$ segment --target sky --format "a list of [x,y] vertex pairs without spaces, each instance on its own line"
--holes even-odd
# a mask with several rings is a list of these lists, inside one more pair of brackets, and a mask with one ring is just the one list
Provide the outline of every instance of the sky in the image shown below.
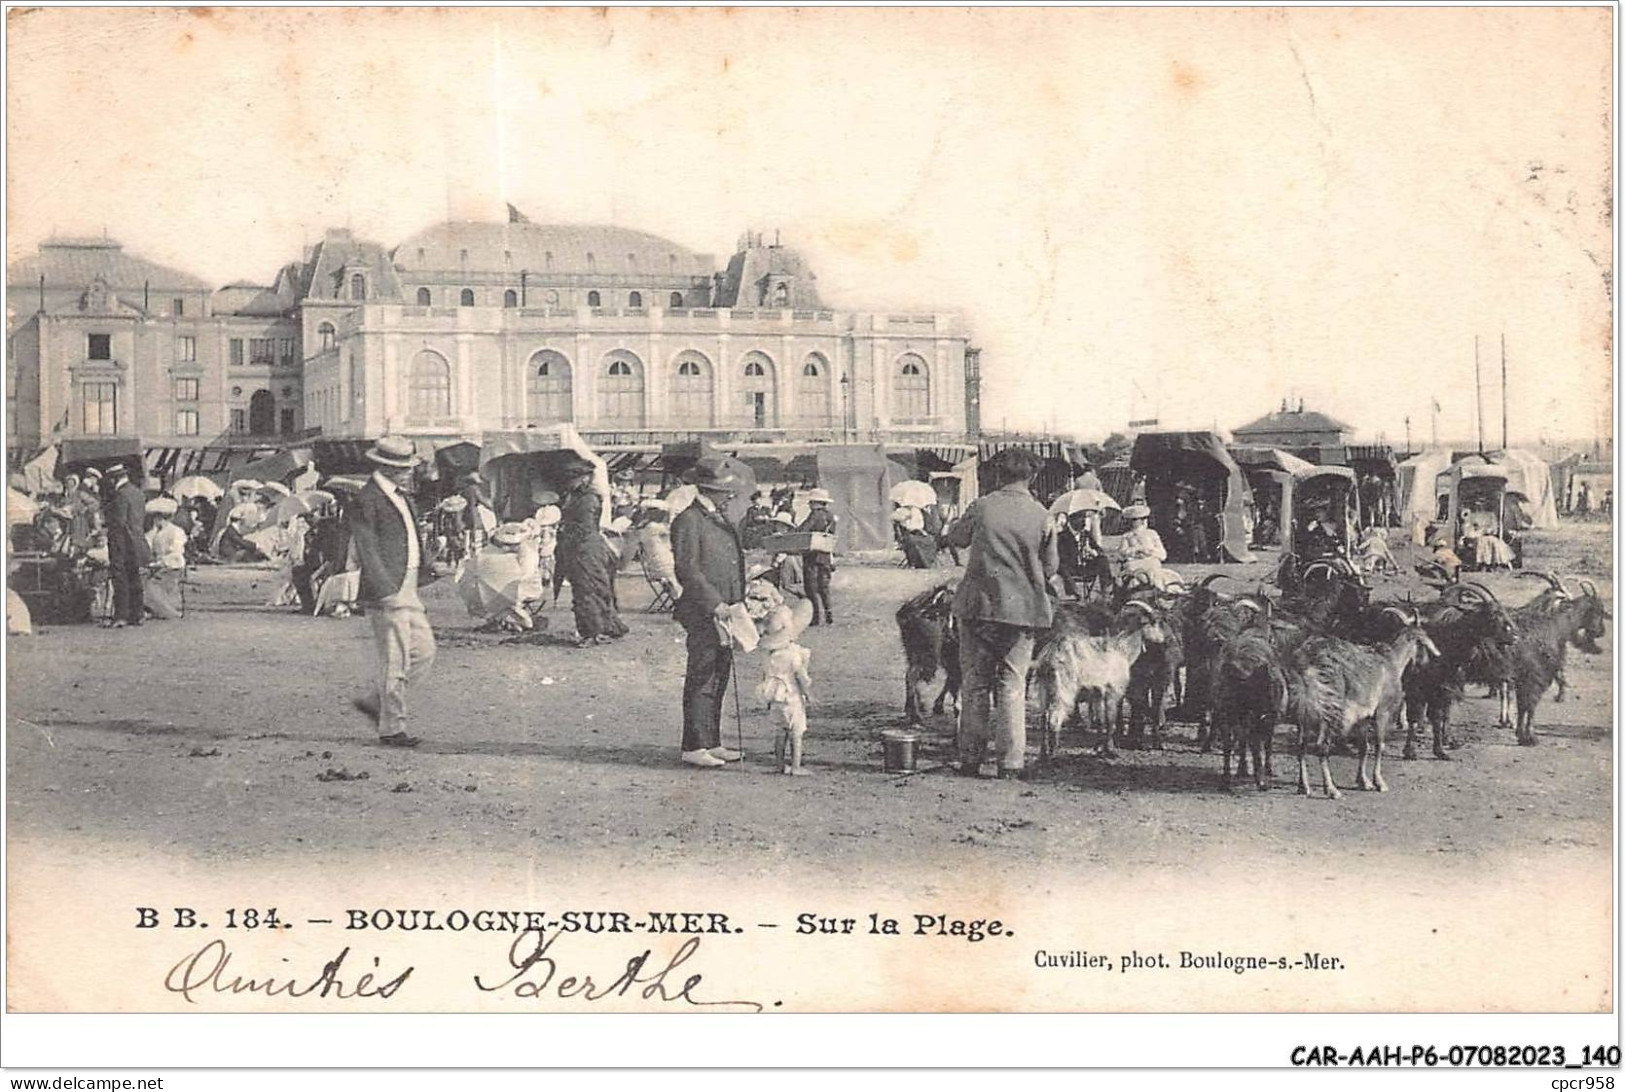
[[809,259],[827,304],[857,310],[957,311],[984,353],[984,424],[1097,437],[1150,417],[1167,427],[1232,429],[1292,398],[1348,422],[1361,439],[1429,439],[1462,439],[1474,436],[1474,336],[1480,339],[1489,442],[1500,432],[1500,336],[1507,338],[1511,443],[1608,434],[1611,416],[1611,10],[1597,9],[556,10],[58,9],[8,13],[7,255],[13,261],[51,234],[110,234],[132,251],[214,281],[267,280],[331,225],[389,244],[446,217],[502,219],[508,201],[539,222],[609,222],[652,232],[724,262],[744,229],[775,232]]

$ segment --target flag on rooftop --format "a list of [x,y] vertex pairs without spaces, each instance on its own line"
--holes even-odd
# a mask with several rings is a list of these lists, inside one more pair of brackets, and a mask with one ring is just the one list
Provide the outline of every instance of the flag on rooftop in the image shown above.
[[530,223],[529,219],[511,203],[507,203],[508,222],[513,223]]

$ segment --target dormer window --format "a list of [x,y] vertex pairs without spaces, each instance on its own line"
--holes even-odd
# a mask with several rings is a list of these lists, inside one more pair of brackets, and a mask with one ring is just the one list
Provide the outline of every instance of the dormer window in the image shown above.
[[331,323],[323,322],[318,328],[318,338],[320,351],[325,351],[334,348],[336,344],[336,329]]
[[364,301],[366,298],[366,288],[365,279],[363,275],[359,273],[352,275],[350,282],[350,296],[353,301]]
[[778,306],[788,306],[790,299],[790,293],[788,284],[781,282],[776,287],[774,293],[774,303]]

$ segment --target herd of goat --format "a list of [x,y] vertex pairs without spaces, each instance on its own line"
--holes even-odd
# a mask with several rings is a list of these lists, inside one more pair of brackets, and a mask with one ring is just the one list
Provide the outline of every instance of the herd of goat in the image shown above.
[[[1131,588],[1111,597],[1059,604],[1053,627],[1039,638],[1029,679],[1030,693],[1042,712],[1041,763],[1054,759],[1074,711],[1099,731],[1101,754],[1121,746],[1161,748],[1169,699],[1184,719],[1198,724],[1201,750],[1221,749],[1223,785],[1251,772],[1259,789],[1267,788],[1275,729],[1285,723],[1298,727],[1299,792],[1309,793],[1308,755],[1318,756],[1323,791],[1338,797],[1328,760],[1334,750],[1351,749],[1359,758],[1356,787],[1385,791],[1381,756],[1392,729],[1404,726],[1404,758],[1415,758],[1418,726],[1431,728],[1433,755],[1449,759],[1451,709],[1468,684],[1486,685],[1500,694],[1502,726],[1515,730],[1518,744],[1535,745],[1535,711],[1554,682],[1563,701],[1565,654],[1570,644],[1594,655],[1611,614],[1592,583],[1581,579],[1573,590],[1554,574],[1525,571],[1547,584],[1531,601],[1510,610],[1481,582],[1446,585],[1427,602],[1374,600],[1367,581],[1349,567],[1324,561],[1309,568],[1296,595],[1234,594],[1217,589],[1218,573],[1190,589]],[[954,584],[924,590],[898,608],[897,620],[907,662],[905,711],[913,723],[923,721],[924,689],[941,668],[947,678],[933,705],[938,714],[959,689],[958,640],[951,608]]]

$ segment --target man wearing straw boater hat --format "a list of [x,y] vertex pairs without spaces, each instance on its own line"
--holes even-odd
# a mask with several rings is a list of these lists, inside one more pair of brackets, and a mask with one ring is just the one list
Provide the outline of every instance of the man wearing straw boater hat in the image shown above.
[[672,614],[686,631],[687,657],[683,696],[682,763],[712,769],[743,757],[739,751],[722,747],[720,722],[724,699],[733,666],[732,647],[722,643],[715,620],[727,606],[744,601],[745,569],[739,531],[721,510],[743,485],[742,477],[720,457],[708,456],[701,459],[684,477],[697,488],[697,498],[674,519],[671,534],[677,580],[683,590]]
[[384,746],[415,747],[420,740],[405,732],[407,685],[420,680],[435,658],[435,642],[427,615],[417,590],[425,564],[416,511],[404,490],[410,484],[416,457],[410,440],[385,436],[365,454],[375,469],[348,510],[352,545],[359,562],[361,600],[373,629],[377,659],[377,679],[374,694],[356,699],[355,706],[374,720]]
[[971,551],[952,607],[959,622],[963,694],[958,734],[960,773],[978,777],[992,731],[997,750],[999,777],[1020,777],[1025,763],[1025,688],[1036,632],[1050,627],[1054,616],[1047,585],[1058,569],[1058,549],[1050,516],[1029,492],[1029,481],[1037,466],[1029,453],[1013,448],[999,452],[987,465],[999,487],[973,503],[947,534],[949,544]]

